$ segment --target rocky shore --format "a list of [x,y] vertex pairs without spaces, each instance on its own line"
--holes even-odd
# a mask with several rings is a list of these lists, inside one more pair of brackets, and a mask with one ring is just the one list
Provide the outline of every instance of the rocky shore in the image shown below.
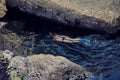
[[34,15],[38,17],[42,17],[50,20],[56,22],[66,25],[66,27],[70,28],[72,27],[76,27],[80,30],[82,29],[80,28],[93,30],[100,33],[106,33],[110,34],[111,33],[116,33],[119,29],[120,31],[120,1],[118,0],[107,0],[103,1],[97,0],[75,0],[77,1],[71,0],[66,0],[68,1],[60,0],[5,0],[7,1],[7,5],[14,8],[19,9],[21,11]]

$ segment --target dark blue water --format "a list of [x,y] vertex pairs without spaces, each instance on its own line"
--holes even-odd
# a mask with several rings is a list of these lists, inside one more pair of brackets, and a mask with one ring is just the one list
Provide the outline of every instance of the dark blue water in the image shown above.
[[27,40],[27,36],[26,39],[21,46],[21,52],[23,56],[28,55],[44,53],[45,54],[52,54],[58,56],[62,56],[67,58],[73,62],[74,62],[84,67],[88,70],[94,73],[95,73],[100,76],[102,80],[119,80],[120,78],[120,37],[115,38],[117,39],[108,40],[103,37],[99,35],[96,35],[82,36],[83,37],[77,36],[81,39],[80,42],[75,43],[71,43],[63,42],[53,41],[50,37],[49,39],[47,34],[46,37],[42,38],[41,39],[41,35],[35,34],[33,35],[31,35]]

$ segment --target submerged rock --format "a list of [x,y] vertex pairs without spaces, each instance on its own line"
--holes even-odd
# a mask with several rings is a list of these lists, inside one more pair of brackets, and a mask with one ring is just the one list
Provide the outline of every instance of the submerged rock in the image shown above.
[[5,0],[0,0],[0,18],[6,15],[6,10],[7,12],[6,5],[5,6],[6,2]]
[[15,7],[24,12],[26,12],[30,14],[36,15],[37,16],[42,17],[55,21],[57,21],[64,24],[69,26],[81,28],[86,29],[94,30],[98,32],[107,33],[113,33],[117,32],[120,28],[120,0],[103,0],[105,1],[97,0],[66,0],[68,1],[62,0],[7,0],[7,4],[11,7]]
[[13,80],[17,80],[15,79],[20,80],[94,80],[95,78],[95,76],[90,72],[84,68],[70,61],[65,58],[60,56],[56,56],[50,55],[41,54],[39,55],[34,55],[26,57],[17,56],[11,59],[11,60],[8,67],[8,72],[10,76],[10,79]]

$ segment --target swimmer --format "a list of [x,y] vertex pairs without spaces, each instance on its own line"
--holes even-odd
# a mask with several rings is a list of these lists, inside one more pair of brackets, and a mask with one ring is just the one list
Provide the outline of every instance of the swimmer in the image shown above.
[[69,43],[76,43],[80,42],[80,38],[71,38],[67,36],[61,35],[54,35],[53,38],[54,41],[64,42]]

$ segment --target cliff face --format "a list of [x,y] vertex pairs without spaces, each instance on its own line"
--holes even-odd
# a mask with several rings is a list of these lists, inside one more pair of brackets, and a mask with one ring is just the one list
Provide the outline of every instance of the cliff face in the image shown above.
[[110,33],[114,33],[120,29],[120,10],[120,1],[118,0],[84,0],[50,0],[7,0],[7,4],[12,7],[16,7],[20,10],[37,16],[47,18],[51,20],[57,21],[64,24],[69,26],[81,28],[90,29],[94,30],[98,32]]
[[4,4],[6,4],[5,0],[0,0],[0,18],[4,16],[6,14],[7,8],[6,10],[6,5]]

